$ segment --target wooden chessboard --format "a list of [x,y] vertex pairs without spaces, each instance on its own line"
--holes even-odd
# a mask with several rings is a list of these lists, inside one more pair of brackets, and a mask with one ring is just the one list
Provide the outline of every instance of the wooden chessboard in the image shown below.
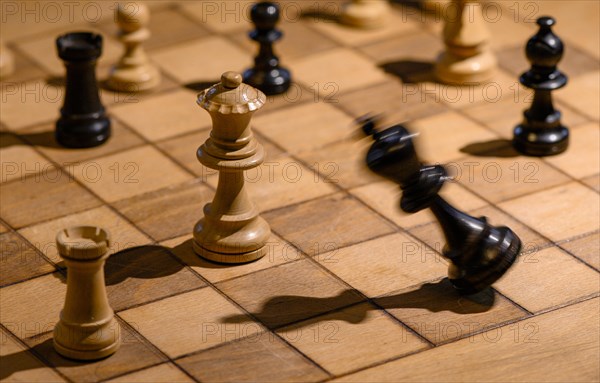
[[[112,16],[113,2],[6,2],[2,2],[2,37],[16,57],[16,72],[1,83],[1,172],[0,377],[8,381],[228,382],[341,381],[599,381],[599,372],[599,93],[599,3],[592,1],[513,1],[486,3],[486,15],[500,69],[493,82],[484,86],[458,87],[436,84],[428,73],[441,48],[441,18],[409,5],[394,3],[391,22],[383,30],[357,31],[336,24],[326,15],[340,9],[337,1],[282,2],[284,39],[275,46],[283,64],[291,70],[296,83],[286,95],[273,98],[255,115],[252,126],[269,153],[265,165],[247,174],[249,190],[274,231],[267,257],[239,267],[210,264],[191,251],[191,229],[214,194],[217,176],[197,163],[194,151],[209,136],[210,116],[195,104],[197,90],[218,81],[221,72],[249,67],[257,47],[247,38],[249,2],[150,2],[152,36],[145,48],[164,76],[160,88],[147,94],[118,94],[103,90],[101,95],[113,122],[114,134],[106,145],[93,149],[69,150],[57,146],[52,135],[62,99],[64,70],[55,52],[54,38],[65,31],[90,30],[104,34],[104,53],[96,72],[102,81],[121,53]],[[398,211],[398,187],[369,173],[363,162],[370,140],[359,136],[352,120],[368,112],[385,113],[388,122],[405,122],[421,134],[416,140],[424,160],[448,164],[456,179],[444,187],[443,195],[462,210],[512,228],[524,241],[523,253],[511,271],[490,290],[473,299],[458,297],[445,278],[447,265],[439,256],[445,240],[429,212],[407,215]],[[123,330],[123,345],[114,356],[91,364],[61,359],[52,349],[52,330],[64,301],[66,272],[53,243],[58,229],[81,224],[99,225],[111,231],[115,242],[105,270],[109,298]],[[567,49],[560,67],[571,79],[567,87],[555,93],[555,100],[573,137],[567,153],[554,157],[533,158],[517,155],[507,143],[532,94],[518,84],[518,75],[529,67],[523,53],[525,41],[536,32],[535,18],[548,14],[557,18],[556,33],[562,37]],[[299,16],[310,12],[319,18]]]

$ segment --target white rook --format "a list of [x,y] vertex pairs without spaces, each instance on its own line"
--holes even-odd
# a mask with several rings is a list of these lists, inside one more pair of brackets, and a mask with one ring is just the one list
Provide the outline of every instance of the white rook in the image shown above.
[[109,235],[106,231],[100,228],[89,226],[79,226],[60,231],[56,237],[57,247],[60,255],[64,260],[67,267],[67,290],[64,307],[60,315],[60,319],[54,329],[54,347],[59,354],[72,359],[83,360],[92,360],[104,358],[112,354],[120,347],[120,327],[109,304],[105,288],[104,271],[104,264],[108,257]]

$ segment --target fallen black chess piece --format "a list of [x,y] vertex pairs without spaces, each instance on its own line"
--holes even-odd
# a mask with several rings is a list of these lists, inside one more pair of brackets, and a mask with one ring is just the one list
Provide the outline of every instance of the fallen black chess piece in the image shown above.
[[368,152],[366,160],[369,168],[374,172],[400,185],[403,192],[400,203],[401,209],[408,213],[415,213],[429,207],[441,225],[447,242],[443,251],[443,256],[450,261],[448,278],[456,289],[463,294],[472,294],[487,288],[501,277],[515,261],[521,249],[521,241],[513,231],[507,227],[497,227],[490,225],[485,217],[477,218],[468,215],[452,207],[438,194],[448,176],[446,170],[440,165],[423,165],[418,158],[412,140],[412,136],[406,128],[401,125],[395,125],[382,131],[376,131],[376,118],[366,117],[359,120],[365,134],[372,136],[375,141]]

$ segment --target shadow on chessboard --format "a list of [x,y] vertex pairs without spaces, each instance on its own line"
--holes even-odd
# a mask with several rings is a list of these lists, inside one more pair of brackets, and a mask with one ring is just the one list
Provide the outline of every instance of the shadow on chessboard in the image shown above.
[[[384,309],[413,308],[425,309],[431,312],[449,311],[454,313],[463,315],[486,312],[492,307],[495,300],[495,292],[490,288],[470,296],[460,296],[452,286],[448,279],[446,278],[436,282],[423,284],[417,289],[393,295],[372,299],[375,304]],[[348,289],[335,296],[322,298],[286,295],[272,297],[264,303],[260,311],[251,314],[265,323],[269,327],[281,327],[280,325],[274,326],[269,325],[276,323],[285,325],[286,319],[290,318],[290,314],[306,311],[317,311],[321,307],[322,311],[329,307],[340,307],[345,305],[360,293],[353,289]],[[318,314],[307,320],[298,321],[286,326],[286,329],[294,329],[310,326],[320,321],[331,320],[340,320],[355,324],[359,323],[366,319],[369,311],[378,309],[377,306],[361,304],[356,306],[351,310],[338,309],[324,317]],[[252,321],[247,315],[234,315],[221,319],[225,323],[233,323],[237,324]]]
[[487,141],[471,143],[461,148],[460,151],[478,157],[495,157],[510,158],[517,157],[520,155],[514,148],[510,140],[502,139],[496,139]]
[[193,82],[185,84],[185,88],[198,92],[200,92],[220,82],[222,80],[219,79],[212,81],[205,81]]
[[17,134],[4,132],[0,133],[0,148],[4,148],[21,145],[26,146],[31,145],[40,147],[55,148],[61,148],[57,142],[56,142],[54,129],[50,131],[46,131],[31,133],[19,133]]
[[[39,361],[31,357],[31,353],[27,350],[23,350],[11,354],[3,355],[0,361],[0,381],[7,381],[12,375],[23,371],[34,370],[42,368]],[[61,357],[54,350],[52,336],[50,338],[34,346],[32,350],[35,355],[42,358],[48,364],[48,355],[52,357],[51,365],[55,367],[76,367],[89,362],[80,362]]]
[[386,72],[401,79],[403,83],[416,84],[414,83],[428,82],[437,83],[438,81],[434,75],[434,64],[430,62],[411,60],[401,60],[399,61],[389,62],[381,64],[378,66]]

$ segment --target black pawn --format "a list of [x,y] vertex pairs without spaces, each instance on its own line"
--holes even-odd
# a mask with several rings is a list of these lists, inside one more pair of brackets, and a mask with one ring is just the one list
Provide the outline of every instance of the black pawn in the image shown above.
[[415,213],[426,208],[431,209],[442,228],[447,242],[442,253],[450,262],[448,279],[461,294],[472,294],[485,289],[501,277],[513,263],[520,251],[521,240],[508,227],[497,227],[490,225],[485,217],[477,218],[467,215],[448,204],[438,193],[448,177],[444,168],[439,165],[432,166],[424,165],[419,161],[412,140],[412,135],[400,124],[376,133],[374,120],[367,119],[362,121],[364,133],[372,136],[375,141],[368,152],[366,161],[369,168],[374,172],[399,184],[403,192],[400,203],[401,209],[408,213]]
[[276,4],[269,2],[260,2],[252,6],[251,11],[251,19],[255,26],[255,29],[249,33],[249,37],[253,40],[258,42],[260,47],[259,53],[254,60],[255,64],[253,68],[246,70],[243,74],[244,82],[260,90],[268,95],[275,95],[283,93],[290,87],[291,81],[291,73],[286,69],[279,66],[279,58],[274,54],[273,47],[273,43],[279,40],[282,36],[282,32],[275,27],[279,19],[279,9]]
[[95,73],[96,63],[102,52],[102,36],[87,32],[74,32],[57,37],[56,43],[59,57],[64,61],[66,68],[66,90],[60,119],[57,121],[55,134],[57,142],[64,146],[75,148],[82,148],[98,146],[108,140],[111,131],[110,122],[101,103]]
[[528,61],[532,64],[531,69],[520,76],[520,83],[526,87],[534,90],[534,96],[531,108],[524,112],[524,121],[514,129],[513,146],[521,153],[534,156],[544,156],[558,154],[565,151],[568,147],[569,135],[568,128],[561,124],[561,113],[553,107],[551,92],[566,85],[567,77],[556,68],[563,55],[563,45],[560,39],[551,31],[551,26],[555,24],[555,20],[550,17],[540,17],[537,21],[540,30],[526,44],[526,53]]

